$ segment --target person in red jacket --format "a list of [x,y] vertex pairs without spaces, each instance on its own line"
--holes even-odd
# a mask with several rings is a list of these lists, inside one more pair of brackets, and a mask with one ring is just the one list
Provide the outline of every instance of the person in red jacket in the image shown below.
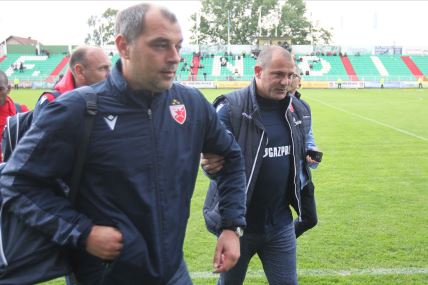
[[[6,122],[7,117],[15,115],[18,112],[25,112],[29,110],[25,105],[14,103],[12,99],[8,96],[12,87],[8,83],[8,79],[6,74],[0,70],[0,135],[2,136],[3,132]],[[1,144],[0,146],[0,162],[4,161],[3,160],[1,149]]]
[[52,93],[47,93],[42,96],[37,104],[43,106],[36,106],[36,109],[43,108],[47,103],[52,101],[59,95],[79,87],[91,85],[103,80],[106,79],[110,71],[111,65],[111,61],[100,47],[88,46],[79,46],[72,54],[70,58],[69,67],[62,78],[55,86],[54,88],[57,92],[56,96]]

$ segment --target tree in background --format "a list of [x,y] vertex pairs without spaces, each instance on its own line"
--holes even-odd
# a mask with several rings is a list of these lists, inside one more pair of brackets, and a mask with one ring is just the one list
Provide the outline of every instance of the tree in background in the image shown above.
[[192,34],[191,43],[207,44],[211,43],[224,44],[228,43],[237,45],[242,44],[255,44],[255,36],[278,37],[282,37],[287,39],[290,44],[328,44],[333,36],[329,30],[315,25],[305,16],[306,10],[306,6],[303,0],[287,0],[284,4],[280,4],[285,1],[271,0],[201,0],[202,7],[200,12],[195,13],[190,16],[193,23],[191,30]]
[[230,43],[238,45],[248,44],[253,42],[253,37],[257,35],[258,27],[258,12],[261,7],[267,11],[272,11],[278,1],[274,0],[201,0],[202,7],[201,11],[192,15],[193,25],[191,29],[192,33],[191,42],[206,44],[210,43],[223,44],[228,44],[228,33],[230,36]]
[[278,26],[279,36],[285,37],[290,39],[291,44],[299,45],[316,44],[327,44],[330,42],[332,35],[330,31],[326,29],[313,24],[305,15],[306,11],[306,6],[303,0],[287,0],[281,10],[281,18]]
[[116,17],[118,10],[109,8],[100,16],[96,16],[92,15],[87,22],[89,27],[91,31],[87,36],[84,43],[100,46],[114,44],[114,25]]

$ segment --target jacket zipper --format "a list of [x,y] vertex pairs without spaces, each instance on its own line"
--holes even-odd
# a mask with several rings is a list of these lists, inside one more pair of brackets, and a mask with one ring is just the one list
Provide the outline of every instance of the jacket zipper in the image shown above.
[[259,154],[261,147],[263,139],[265,133],[263,129],[259,144],[252,167],[249,179],[248,180],[246,188],[246,194],[248,193],[249,187],[253,178],[253,176],[256,164],[259,157]]
[[8,266],[8,264],[4,251],[3,243],[2,230],[2,226],[1,228],[2,223],[3,205],[3,203],[0,208],[0,260],[3,265],[4,266]]
[[290,123],[287,116],[287,113],[292,102],[292,98],[290,98],[290,101],[285,112],[285,118],[287,122],[290,129],[291,138],[292,142],[293,156],[294,178],[293,176],[294,193],[297,201],[298,206],[299,214],[298,218],[300,223],[302,221],[301,214],[301,208],[300,201],[297,194],[296,177],[297,174],[295,156],[295,148],[293,136],[293,131]]
[[[156,200],[157,212],[159,220],[160,230],[159,234],[160,236],[160,256],[161,260],[160,265],[162,266],[164,263],[164,258],[163,251],[164,253],[164,248],[163,241],[164,243],[163,234],[163,221],[161,207],[160,203],[161,197],[159,190],[157,179],[158,172],[157,170],[156,145],[155,131],[154,124],[152,118],[152,111],[151,107],[149,107],[147,112],[149,119],[151,127],[152,133],[152,139],[153,145],[155,149],[154,150],[155,160],[153,164],[154,168],[154,173],[155,179],[154,179],[156,195]],[[159,268],[160,272],[161,270],[161,276],[163,273],[163,269]]]

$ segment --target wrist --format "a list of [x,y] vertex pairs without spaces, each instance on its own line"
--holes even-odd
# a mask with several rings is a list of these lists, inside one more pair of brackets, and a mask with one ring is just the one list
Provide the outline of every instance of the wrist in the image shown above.
[[233,226],[231,227],[226,227],[222,229],[222,231],[227,230],[234,232],[238,237],[238,238],[242,237],[242,236],[244,232],[242,227],[237,226]]

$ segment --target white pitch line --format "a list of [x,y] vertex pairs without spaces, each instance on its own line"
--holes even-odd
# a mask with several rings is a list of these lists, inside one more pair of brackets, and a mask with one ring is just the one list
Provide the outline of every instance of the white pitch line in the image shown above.
[[[336,270],[330,269],[298,269],[298,275],[303,277],[308,276],[322,276],[326,277],[351,276],[357,276],[368,275],[372,276],[389,275],[407,275],[424,274],[428,274],[428,268],[417,268],[412,267],[408,268],[382,268],[360,269],[340,269]],[[220,275],[209,272],[191,272],[190,275],[192,279],[207,279],[218,278]],[[248,271],[246,275],[248,277],[257,278],[261,278],[266,276],[263,270],[256,270],[254,271]]]
[[395,127],[379,121],[351,112],[341,108],[335,106],[313,98],[310,99],[329,107],[340,111],[357,117],[368,121],[377,124],[394,130],[412,137],[428,142],[428,138],[423,137],[415,134]]

